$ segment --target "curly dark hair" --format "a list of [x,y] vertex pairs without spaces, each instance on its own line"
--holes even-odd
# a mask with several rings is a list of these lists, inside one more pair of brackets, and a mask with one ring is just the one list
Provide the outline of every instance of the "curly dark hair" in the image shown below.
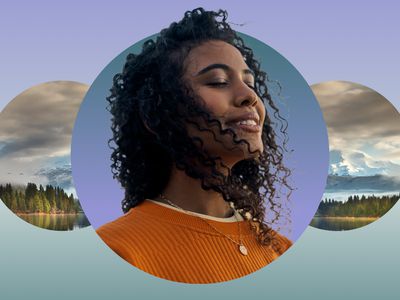
[[[223,10],[216,12],[199,8],[186,12],[181,21],[172,23],[168,28],[162,30],[155,40],[151,39],[144,43],[141,53],[128,55],[122,72],[114,76],[108,108],[112,115],[112,126],[113,138],[109,141],[113,152],[111,157],[114,177],[118,179],[125,190],[125,196],[122,202],[122,208],[124,212],[137,205],[145,199],[157,197],[164,189],[170,176],[171,168],[175,165],[177,169],[185,171],[188,176],[200,180],[203,189],[207,190],[211,189],[221,194],[226,201],[232,202],[244,216],[251,214],[251,223],[260,243],[268,246],[273,240],[274,233],[270,225],[278,221],[282,214],[282,203],[276,201],[277,193],[284,186],[291,193],[291,188],[287,181],[291,171],[283,165],[283,155],[287,139],[287,122],[280,114],[268,91],[266,83],[268,75],[260,69],[260,64],[254,57],[253,52],[227,23],[227,12]],[[200,138],[188,136],[187,124],[193,124],[200,131],[211,131],[210,126],[217,126],[221,134],[230,134],[234,144],[246,144],[250,153],[249,142],[237,138],[234,130],[222,128],[220,121],[215,118],[184,80],[185,67],[184,62],[191,49],[211,40],[225,41],[239,50],[249,68],[255,73],[255,91],[262,100],[267,111],[262,134],[264,149],[256,158],[245,159],[239,162],[227,174],[216,167],[222,163],[220,157],[213,156],[198,145],[203,143]],[[275,128],[277,124],[284,137],[282,146],[277,144]],[[200,119],[209,126],[204,128],[194,121]],[[200,162],[200,166],[193,166],[193,158]],[[266,209],[270,215],[266,219]]]

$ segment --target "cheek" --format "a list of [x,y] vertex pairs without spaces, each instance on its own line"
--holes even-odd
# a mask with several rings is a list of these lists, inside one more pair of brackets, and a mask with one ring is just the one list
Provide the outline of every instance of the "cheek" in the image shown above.
[[222,105],[221,105],[216,101],[211,103],[206,104],[207,107],[212,114],[213,115],[216,117],[221,117],[225,115],[226,108]]
[[222,93],[220,93],[208,90],[207,91],[203,91],[199,90],[198,95],[203,101],[206,107],[214,116],[219,117],[224,116],[229,108],[229,103],[228,103],[226,95]]

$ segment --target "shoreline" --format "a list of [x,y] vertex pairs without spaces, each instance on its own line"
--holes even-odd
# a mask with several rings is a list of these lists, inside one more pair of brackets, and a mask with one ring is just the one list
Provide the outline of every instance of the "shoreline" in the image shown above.
[[339,220],[337,219],[348,220],[371,220],[373,221],[379,219],[379,217],[350,217],[332,216],[314,216],[313,219],[316,218],[332,219]]
[[15,212],[16,215],[20,216],[35,215],[39,216],[42,215],[47,216],[47,215],[52,216],[56,216],[73,215],[84,214],[84,212],[70,213],[42,213],[44,212],[36,213],[21,213]]

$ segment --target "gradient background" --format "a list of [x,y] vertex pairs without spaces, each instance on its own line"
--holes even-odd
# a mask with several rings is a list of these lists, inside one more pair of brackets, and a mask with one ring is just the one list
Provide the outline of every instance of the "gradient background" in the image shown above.
[[[318,103],[311,89],[296,69],[283,57],[273,49],[251,37],[242,35],[247,46],[254,50],[255,57],[261,62],[261,69],[266,71],[270,80],[279,82],[282,88],[278,96],[279,86],[275,84],[268,84],[272,98],[280,110],[281,115],[288,121],[288,141],[287,148],[294,151],[284,155],[284,163],[292,172],[289,180],[291,185],[294,189],[289,202],[282,192],[282,206],[283,214],[290,212],[290,224],[286,224],[284,217],[272,227],[294,242],[300,236],[307,227],[315,213],[325,190],[329,161],[329,150],[326,126]],[[79,200],[90,222],[95,229],[122,216],[121,201],[124,197],[124,192],[118,181],[112,178],[110,157],[112,152],[107,143],[112,136],[111,127],[111,115],[107,110],[107,104],[106,97],[110,95],[110,91],[115,74],[120,73],[129,53],[141,53],[142,44],[149,38],[146,38],[119,54],[99,75],[89,89],[81,105],[73,131],[71,157],[73,179]],[[279,134],[279,124],[275,130]]]
[[[39,83],[55,80],[71,80],[91,84],[99,72],[123,49],[166,26],[173,20],[180,19],[184,10],[200,6],[210,9],[225,8],[229,10],[231,23],[247,23],[238,29],[263,41],[281,53],[300,71],[309,84],[332,80],[345,80],[359,83],[376,90],[400,109],[399,73],[400,63],[400,21],[398,17],[400,2],[396,1],[250,1],[243,2],[223,1],[163,1],[110,1],[106,4],[100,1],[75,2],[37,1],[11,1],[2,1],[0,8],[0,39],[1,43],[0,72],[0,109],[23,90]],[[0,202],[0,298],[5,299],[68,299],[75,298],[118,299],[133,298],[158,299],[162,298],[185,299],[225,298],[234,299],[255,298],[304,299],[397,299],[400,292],[400,205],[398,204],[381,219],[368,226],[348,232],[328,232],[309,227],[295,245],[278,260],[267,267],[244,278],[220,284],[191,286],[158,279],[132,267],[113,253],[90,228],[72,232],[57,232],[41,230],[17,218]],[[151,10],[157,6],[157,13]]]

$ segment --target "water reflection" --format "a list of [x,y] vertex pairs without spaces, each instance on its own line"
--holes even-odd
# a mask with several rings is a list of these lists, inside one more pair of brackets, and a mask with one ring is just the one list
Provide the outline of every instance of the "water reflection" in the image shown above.
[[339,231],[350,230],[362,227],[371,223],[377,219],[375,218],[357,218],[337,217],[314,217],[311,222],[311,226],[321,229],[335,231]]
[[87,218],[84,213],[80,213],[76,214],[23,214],[18,216],[30,224],[46,229],[61,231],[69,231],[89,226],[90,224]]

